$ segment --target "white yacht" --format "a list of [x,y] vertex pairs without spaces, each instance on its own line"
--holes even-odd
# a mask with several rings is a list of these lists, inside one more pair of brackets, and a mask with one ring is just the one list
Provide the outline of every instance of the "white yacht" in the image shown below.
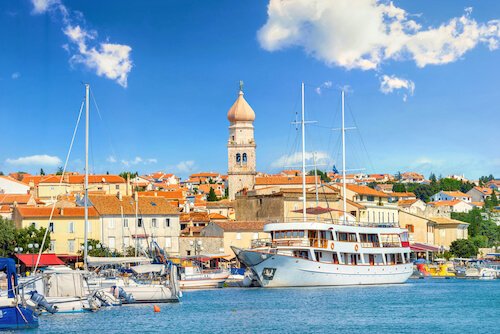
[[413,265],[410,261],[410,251],[407,230],[395,227],[387,227],[343,225],[339,222],[301,222],[273,223],[265,225],[265,231],[270,232],[272,237],[271,241],[267,243],[262,243],[255,248],[246,250],[232,247],[239,260],[252,270],[255,278],[262,287],[319,286],[382,284],[403,283],[413,274]]
[[305,121],[304,102],[304,85],[302,82],[302,119],[300,123],[302,130],[302,209],[303,217],[297,222],[272,223],[265,225],[264,230],[272,235],[270,242],[257,243],[255,248],[244,250],[236,247],[232,248],[239,260],[250,269],[259,285],[265,287],[319,286],[385,284],[403,283],[413,274],[413,265],[410,261],[410,251],[407,230],[394,226],[360,224],[347,212],[345,176],[346,172],[345,153],[344,95],[342,90],[342,133],[343,215],[337,220],[324,220],[310,219],[307,214],[305,174],[305,124],[310,122]]

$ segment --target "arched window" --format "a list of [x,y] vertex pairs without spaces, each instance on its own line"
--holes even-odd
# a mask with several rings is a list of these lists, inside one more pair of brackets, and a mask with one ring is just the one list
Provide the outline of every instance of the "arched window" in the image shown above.
[[248,154],[244,153],[243,152],[242,159],[243,164],[245,164],[246,166],[247,162],[247,155]]
[[238,153],[236,155],[236,161],[237,163],[241,163],[241,155],[242,154]]

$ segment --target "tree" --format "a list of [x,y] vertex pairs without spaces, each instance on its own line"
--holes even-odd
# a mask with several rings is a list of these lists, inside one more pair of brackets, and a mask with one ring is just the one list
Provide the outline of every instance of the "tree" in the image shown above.
[[138,176],[138,172],[133,173],[129,171],[124,171],[126,172],[122,172],[118,175],[121,177],[126,180],[127,180],[127,177],[131,177],[129,178],[132,179]]
[[227,198],[228,198],[229,194],[229,190],[227,186],[225,189],[225,193],[224,197]]
[[[33,224],[28,227],[23,228],[15,230],[15,246],[22,247],[25,251],[29,251],[28,244],[38,244],[40,248],[44,251],[48,249],[50,245],[50,234],[44,244],[42,246],[44,236],[47,228],[41,228],[37,229]],[[33,252],[38,252],[39,250],[32,249]]]
[[[104,245],[101,244],[99,240],[93,239],[88,239],[87,243],[89,247],[88,254],[90,256],[102,257],[115,256],[121,256],[120,252],[113,251]],[[81,249],[77,252],[81,255],[83,255],[83,250]],[[82,249],[84,245],[82,242],[81,247]]]
[[43,176],[45,175],[45,173],[42,167],[40,170],[40,175]]
[[496,195],[495,191],[493,188],[491,196],[488,199],[487,197],[487,202],[485,199],[485,206],[490,209],[495,207],[499,205],[499,201],[497,196]]
[[4,175],[3,171],[0,171],[0,176],[3,176]]
[[430,183],[432,186],[434,183],[434,186],[437,182],[437,178],[435,174],[433,173],[431,173],[429,177]]
[[64,170],[63,167],[61,167],[61,166],[57,168],[56,175],[62,175]]
[[[321,181],[327,183],[329,183],[331,180],[326,173],[320,170],[316,169],[316,174],[317,175],[319,176]],[[314,170],[310,170],[307,175],[312,176],[314,176],[315,175],[315,171]]]
[[207,201],[212,201],[210,202],[216,201],[218,200],[217,196],[213,188],[211,186],[210,189],[207,199]]
[[439,186],[440,190],[449,191],[455,191],[460,190],[460,189],[462,182],[459,180],[457,180],[449,178],[443,178],[439,180]]
[[393,187],[392,191],[395,192],[406,192],[407,190],[405,184],[401,183],[395,183],[394,185],[393,183]]
[[401,172],[399,171],[395,174],[395,178],[397,181],[401,181],[402,177]]
[[459,239],[454,241],[453,241],[450,246],[450,252],[454,254],[456,257],[465,258],[475,257],[476,256],[478,252],[478,248],[471,240],[465,239]]
[[489,216],[489,211],[482,212],[479,208],[475,208],[467,213],[452,213],[451,218],[463,221],[469,223],[468,231],[470,239],[474,240],[476,245],[486,245],[486,247],[492,247],[497,245],[500,241],[500,226],[497,226],[495,222]]
[[0,217],[0,247],[1,255],[4,257],[12,253],[12,250],[15,246],[15,228],[14,223],[10,220]]

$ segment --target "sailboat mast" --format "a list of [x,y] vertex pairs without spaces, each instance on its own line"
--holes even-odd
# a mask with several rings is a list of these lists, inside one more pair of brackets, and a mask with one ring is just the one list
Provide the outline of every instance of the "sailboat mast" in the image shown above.
[[303,81],[301,85],[302,105],[302,115],[301,113],[302,119],[301,123],[302,139],[302,186],[303,208],[303,219],[305,222],[306,218],[306,181],[305,158],[305,153],[306,155],[305,148],[305,115],[304,92],[304,84]]
[[87,270],[88,242],[88,175],[88,171],[89,165],[88,158],[89,136],[89,91],[90,87],[89,84],[85,84],[85,88],[86,92],[85,101],[86,110],[85,111],[86,115],[85,132],[85,168],[84,191],[84,269]]
[[345,141],[345,126],[344,103],[344,91],[343,89],[341,94],[342,98],[342,122],[341,126],[342,138],[342,172],[343,194],[343,211],[344,223],[348,222],[347,221],[347,208],[346,195],[347,197],[346,190],[346,164]]

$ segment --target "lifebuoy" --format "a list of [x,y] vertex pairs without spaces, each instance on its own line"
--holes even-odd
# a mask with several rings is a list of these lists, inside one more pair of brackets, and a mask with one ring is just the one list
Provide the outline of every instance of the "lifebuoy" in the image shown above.
[[358,252],[359,246],[357,244],[356,244],[354,248],[356,252],[357,250]]
[[331,250],[333,250],[334,249],[334,245],[333,241],[330,245]]

